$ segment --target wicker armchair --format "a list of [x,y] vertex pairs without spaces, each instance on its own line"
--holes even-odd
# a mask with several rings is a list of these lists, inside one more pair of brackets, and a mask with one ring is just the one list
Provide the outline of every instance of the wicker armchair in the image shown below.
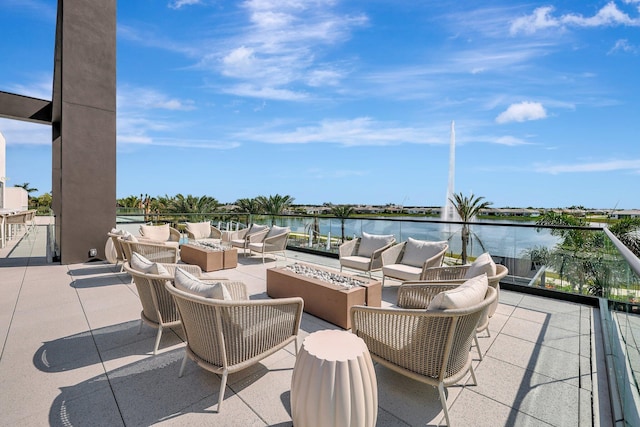
[[[300,297],[260,300],[249,300],[245,298],[236,298],[232,292],[232,300],[221,300],[201,297],[179,290],[170,282],[166,282],[165,287],[174,298],[181,316],[187,342],[184,358],[179,373],[181,378],[188,358],[192,359],[201,367],[218,375],[222,375],[217,410],[220,411],[228,375],[250,366],[281,349],[294,341],[296,354],[298,349],[297,337],[303,309],[303,301]],[[235,287],[245,288],[241,282],[229,282],[224,284],[230,292]]]
[[120,237],[119,238],[125,259],[130,261],[132,252],[136,252],[153,262],[166,263],[177,263],[179,260],[179,248],[176,246],[147,241],[130,241]]
[[139,230],[140,234],[137,238],[141,241],[156,243],[163,243],[167,245],[178,247],[180,241],[181,235],[180,231],[172,227],[168,224],[158,225],[145,225],[140,226]]
[[[462,266],[445,266],[432,268],[428,268],[425,272],[421,280],[430,283],[435,282],[462,283],[469,277],[466,277],[471,265],[466,265]],[[500,290],[500,282],[508,273],[507,266],[496,264],[496,274],[488,276],[489,285],[497,290],[497,297],[495,302],[489,307],[488,316],[492,317],[498,306]],[[487,334],[489,334],[489,330],[487,328]]]
[[[467,279],[465,276],[471,265],[463,266],[450,266],[430,268],[425,271],[424,280],[418,281],[408,281],[403,283],[398,292],[398,299],[397,306],[407,308],[423,309],[427,307],[434,296],[440,291],[461,285]],[[507,268],[502,265],[496,265],[496,274],[488,277],[488,285],[496,290],[496,298],[487,309],[479,323],[474,338],[476,349],[481,361],[484,358],[477,338],[477,334],[486,331],[487,335],[490,336],[489,325],[489,321],[496,311],[499,301],[500,280],[506,276],[508,272]]]
[[269,232],[269,227],[255,224],[250,225],[252,226],[231,233],[229,239],[231,246],[242,249],[245,257],[250,243],[261,243]]
[[437,242],[418,240],[410,238],[406,241],[392,246],[385,250],[381,253],[383,278],[381,283],[384,287],[385,278],[389,277],[403,281],[412,280],[422,280],[425,272],[428,268],[441,266],[448,247],[447,241],[441,241]]
[[124,263],[124,270],[131,275],[136,286],[139,298],[142,305],[140,328],[140,332],[144,323],[158,329],[154,347],[153,354],[157,354],[163,330],[163,328],[178,326],[181,324],[180,318],[175,304],[170,294],[166,291],[165,282],[170,281],[175,274],[175,269],[179,267],[196,276],[201,276],[201,269],[197,265],[177,264],[161,264],[169,271],[169,276],[157,275],[139,271],[131,267],[128,261]]
[[197,241],[218,240],[222,240],[222,234],[221,230],[216,227],[211,225],[209,221],[205,221],[197,223],[186,222],[186,231],[188,239]]
[[355,306],[351,309],[352,332],[364,340],[374,361],[405,376],[437,387],[446,421],[450,425],[445,393],[445,387],[459,382],[469,371],[476,386],[477,382],[473,369],[470,349],[477,325],[484,311],[496,299],[496,290],[488,286],[485,298],[481,303],[462,309],[427,311],[423,309],[391,308],[382,308]]
[[345,267],[366,272],[371,278],[371,272],[382,268],[382,260],[381,255],[383,251],[392,246],[395,242],[395,237],[392,235],[374,235],[363,232],[362,237],[356,238],[341,244],[339,248],[339,253],[340,271]]
[[249,253],[254,252],[262,255],[262,261],[264,264],[265,254],[276,253],[281,253],[286,261],[286,250],[288,238],[290,234],[290,229],[287,227],[283,227],[273,226],[269,231],[261,242],[250,242],[248,245]]

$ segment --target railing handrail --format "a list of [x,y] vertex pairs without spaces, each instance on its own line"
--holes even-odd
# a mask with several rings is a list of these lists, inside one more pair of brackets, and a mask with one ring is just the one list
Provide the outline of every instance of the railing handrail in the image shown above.
[[640,277],[640,261],[636,255],[615,236],[608,228],[604,228],[605,233],[617,249],[633,271],[636,275]]

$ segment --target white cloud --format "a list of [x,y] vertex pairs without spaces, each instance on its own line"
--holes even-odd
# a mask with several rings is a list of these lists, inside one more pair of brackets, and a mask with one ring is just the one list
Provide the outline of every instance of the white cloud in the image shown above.
[[640,159],[634,160],[612,160],[600,162],[556,165],[535,165],[534,169],[538,172],[551,174],[568,173],[591,172],[601,172],[622,171],[626,170],[635,171],[640,171]]
[[171,97],[154,89],[138,87],[131,87],[126,85],[122,87],[118,87],[117,100],[118,108],[127,110],[132,109],[160,109],[176,111],[187,111],[194,110],[195,106],[193,100],[182,100]]
[[14,84],[10,86],[9,92],[38,99],[50,100],[52,99],[53,83],[53,78],[51,74],[42,74],[37,79],[32,81],[26,85],[20,84]]
[[398,127],[388,123],[376,121],[368,117],[361,117],[353,119],[324,120],[317,124],[313,125],[297,127],[291,131],[286,131],[251,129],[242,132],[235,135],[235,139],[276,144],[293,144],[326,143],[348,146],[376,146],[395,145],[404,143],[429,144],[449,144],[448,131],[437,134],[430,130],[408,127]]
[[[597,13],[590,17],[586,17],[579,14],[570,13],[556,17],[551,14],[555,9],[551,6],[547,6],[536,8],[532,14],[514,19],[510,28],[511,34],[523,33],[528,34],[532,34],[538,31],[553,28],[563,28],[571,26],[581,27],[624,26],[636,26],[640,25],[640,20],[637,18],[632,18],[626,13],[620,10],[615,3],[611,1],[601,8]],[[639,3],[636,0],[632,3]]]
[[620,51],[630,53],[637,53],[639,49],[635,46],[631,45],[627,39],[619,39],[621,40],[617,40],[615,44],[612,48],[608,53],[608,54],[612,54]]
[[174,9],[179,9],[183,7],[183,6],[187,6],[199,4],[201,3],[201,0],[173,0],[169,2],[168,7]]
[[[243,9],[247,12],[249,25],[241,27],[238,34],[225,42],[227,48],[222,49],[223,55],[215,62],[211,62],[216,56],[203,56],[200,66],[208,67],[212,65],[227,77],[241,82],[223,91],[244,95],[238,88],[245,89],[246,96],[254,96],[258,93],[271,99],[300,100],[308,96],[300,96],[300,90],[291,89],[292,85],[305,85],[309,87],[334,86],[338,84],[345,73],[337,64],[318,63],[323,56],[323,50],[348,39],[353,28],[366,24],[367,18],[361,15],[341,15],[331,8],[336,4],[334,0],[317,0],[313,1],[291,0],[276,1],[268,0],[253,0],[242,3]],[[289,96],[294,93],[298,96]]]
[[512,34],[523,32],[529,34],[536,32],[537,30],[555,27],[558,27],[560,24],[558,19],[554,18],[550,15],[554,8],[550,6],[536,8],[531,15],[526,16],[515,19],[512,23],[510,30]]
[[51,137],[52,139],[51,128],[49,125],[38,124],[14,120],[0,118],[0,130],[5,138],[7,146],[16,145],[46,145],[51,146]]
[[496,122],[502,124],[512,122],[519,122],[543,119],[547,117],[546,111],[542,105],[542,104],[534,102],[525,102],[527,101],[516,104],[512,104],[503,112],[496,117]]
[[502,136],[504,137],[499,137],[492,141],[496,144],[508,146],[515,146],[526,145],[530,144],[530,143],[520,138],[515,137],[511,136]]
[[227,86],[221,89],[222,92],[238,96],[275,100],[286,101],[300,101],[308,98],[308,94],[301,92],[297,92],[292,90],[269,87],[258,86],[251,84],[241,84],[237,85]]

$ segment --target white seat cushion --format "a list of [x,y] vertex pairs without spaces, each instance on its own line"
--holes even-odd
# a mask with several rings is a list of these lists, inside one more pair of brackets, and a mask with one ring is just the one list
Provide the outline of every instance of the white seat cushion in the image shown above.
[[374,235],[364,232],[363,231],[358,251],[358,256],[370,258],[376,250],[386,246],[395,241],[395,237],[392,235]]
[[202,297],[223,300],[232,300],[231,296],[227,288],[222,282],[210,283],[203,282],[191,274],[178,267],[175,273],[175,287],[185,292]]
[[382,270],[384,276],[390,277],[402,280],[419,280],[423,269],[412,266],[404,264],[392,264],[383,266]]
[[453,289],[447,291],[441,292],[434,297],[427,308],[428,311],[436,310],[468,308],[482,302],[485,298],[488,286],[488,280],[486,274],[469,279],[459,286]]
[[211,224],[207,221],[203,221],[205,222],[200,222],[196,223],[186,222],[186,230],[193,234],[195,239],[199,239],[208,238],[211,233]]
[[480,275],[485,274],[490,277],[496,275],[496,266],[493,260],[489,254],[485,252],[476,258],[467,271],[464,278],[467,279],[475,277]]
[[429,241],[417,240],[409,237],[404,248],[404,254],[401,263],[422,268],[426,260],[434,256],[447,247],[447,241],[441,241],[433,242]]
[[341,266],[355,269],[363,271],[368,271],[371,260],[372,259],[359,256],[349,256],[340,258],[340,262]]

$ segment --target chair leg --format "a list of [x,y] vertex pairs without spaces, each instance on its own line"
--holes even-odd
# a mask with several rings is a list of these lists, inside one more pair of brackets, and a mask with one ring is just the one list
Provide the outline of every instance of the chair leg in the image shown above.
[[445,394],[444,385],[441,381],[438,386],[438,389],[440,397],[441,403],[445,417],[447,426],[450,426],[450,423]]
[[162,334],[162,327],[163,326],[159,325],[156,339],[154,348],[153,355],[156,355],[157,353],[161,338]]
[[483,358],[479,344],[478,338],[477,337],[477,333],[474,333],[474,340],[475,344],[479,357],[480,361],[484,360],[483,359]]
[[380,286],[384,287],[385,281],[385,277],[383,273],[382,281],[382,285]]
[[182,377],[186,364],[188,358],[187,351],[185,348],[185,353],[181,365],[179,373],[179,377]]
[[476,375],[475,377],[475,372],[472,365],[470,367],[470,373],[473,380],[473,385],[476,386],[478,385]]
[[221,380],[221,384],[219,394],[218,404],[217,408],[217,412],[219,413],[221,409],[221,405],[224,398],[224,394],[226,386],[228,371],[224,370]]

